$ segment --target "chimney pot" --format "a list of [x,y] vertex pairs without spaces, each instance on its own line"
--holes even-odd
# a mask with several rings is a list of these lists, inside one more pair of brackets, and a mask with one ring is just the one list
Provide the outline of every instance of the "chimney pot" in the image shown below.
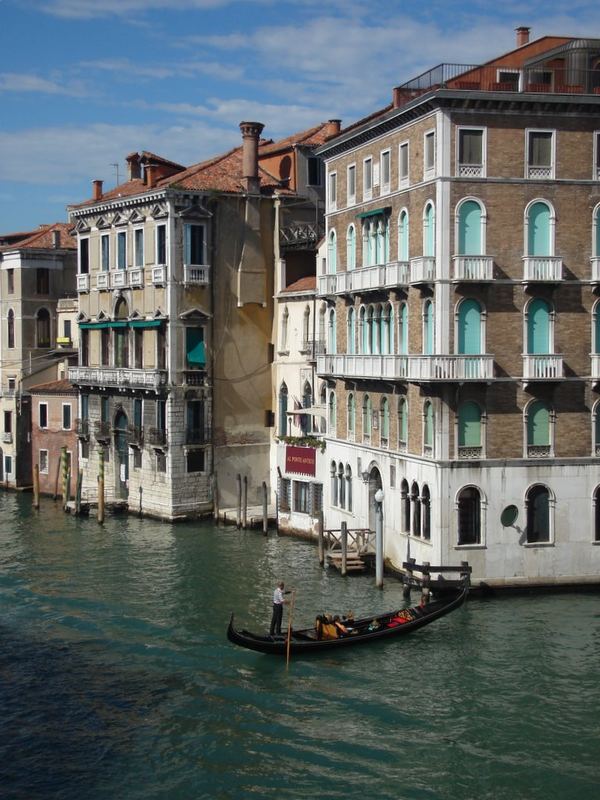
[[263,124],[259,122],[254,122],[242,121],[239,126],[242,134],[242,176],[248,192],[254,193],[258,193],[260,189],[260,181],[258,175],[258,147],[260,134],[264,128]]
[[103,180],[96,180],[98,179],[92,181],[93,185],[93,200],[101,200],[103,193]]
[[158,178],[157,173],[156,165],[151,163],[145,164],[145,183],[149,188],[153,188],[156,183]]
[[327,121],[326,133],[328,138],[336,136],[340,133],[341,129],[341,119],[331,119]]
[[531,28],[526,26],[520,26],[515,29],[516,33],[516,43],[517,47],[521,47],[529,43],[529,40]]
[[126,159],[128,167],[128,180],[139,179],[141,176],[141,170],[140,157],[138,153],[135,152],[128,155]]
[[399,86],[393,87],[392,104],[393,108],[399,108],[402,104],[402,92]]

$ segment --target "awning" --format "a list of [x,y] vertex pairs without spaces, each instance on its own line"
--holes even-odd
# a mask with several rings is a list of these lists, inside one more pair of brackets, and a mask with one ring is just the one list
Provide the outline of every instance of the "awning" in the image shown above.
[[110,324],[107,320],[102,322],[80,322],[78,326],[82,329],[91,330],[105,329],[110,327]]
[[382,207],[357,214],[357,219],[363,219],[369,217],[388,214],[391,212],[392,208],[391,206]]
[[195,365],[205,367],[206,361],[205,345],[203,341],[200,341],[195,343],[193,347],[189,347],[186,354],[188,365]]
[[108,327],[113,328],[124,328],[128,326],[128,321],[123,320],[121,321],[112,321],[108,323]]
[[157,328],[164,324],[162,320],[157,319],[155,320],[131,320],[129,323],[130,327],[135,328]]

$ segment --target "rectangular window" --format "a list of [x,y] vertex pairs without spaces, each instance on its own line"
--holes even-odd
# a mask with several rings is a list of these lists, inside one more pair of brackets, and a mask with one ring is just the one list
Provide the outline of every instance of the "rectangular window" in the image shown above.
[[63,337],[70,340],[71,339],[72,325],[71,320],[66,319],[64,320],[63,321]]
[[497,83],[491,87],[496,90],[507,91],[518,91],[520,75],[519,71],[505,70],[498,70],[497,75]]
[[347,205],[354,205],[356,201],[356,165],[349,165],[347,172]]
[[48,408],[47,403],[40,403],[38,409],[39,407],[39,427],[42,429],[47,429],[48,425]]
[[157,360],[157,369],[166,369],[166,339],[165,326],[162,325],[156,329],[156,346],[157,350],[156,354]]
[[337,207],[337,173],[333,172],[329,174],[328,185],[328,208],[331,210],[335,210]]
[[89,274],[89,238],[83,238],[79,240],[79,274]]
[[81,420],[89,420],[89,395],[85,394],[80,395],[81,411]]
[[8,378],[8,392],[9,396],[13,396],[16,390],[16,378]]
[[117,269],[122,270],[126,269],[126,237],[127,235],[125,231],[120,231],[117,235]]
[[464,128],[458,130],[458,175],[464,177],[484,177],[484,131],[481,129],[470,129]]
[[7,270],[7,288],[8,294],[14,294],[14,269],[11,268]]
[[435,140],[435,131],[426,132],[424,139],[424,180],[433,177],[435,170],[435,159],[436,155]]
[[101,237],[101,268],[103,272],[109,271],[110,265],[110,239],[108,234],[103,234]]
[[206,444],[205,427],[205,407],[204,400],[195,400],[187,402],[186,427],[186,443],[191,444]]
[[308,170],[308,186],[321,186],[321,160],[316,157],[309,157],[307,166]]
[[526,177],[535,179],[538,178],[554,178],[554,131],[527,131],[527,132],[527,170]]
[[143,267],[144,261],[144,231],[141,227],[134,230],[134,266],[139,267]]
[[381,191],[383,193],[388,193],[390,189],[391,161],[391,152],[388,150],[381,153],[380,160],[380,169]]
[[4,433],[12,433],[12,411],[4,411]]
[[84,329],[79,332],[80,349],[79,347],[79,362],[81,366],[88,366],[89,362],[89,331]]
[[200,449],[201,450],[190,450],[187,454],[186,458],[187,464],[187,473],[202,472],[205,470],[205,451]]
[[100,331],[101,347],[101,366],[108,366],[110,362],[110,333],[109,329],[103,329]]
[[143,402],[141,398],[135,398],[133,405],[133,415],[134,427],[139,430],[142,428],[143,414]]
[[156,227],[156,264],[161,265],[166,264],[166,225],[162,224]]
[[600,180],[600,132],[594,132],[594,165],[593,180]]
[[49,268],[36,268],[36,294],[47,295],[49,294]]
[[156,400],[156,426],[159,431],[166,431],[166,400]]
[[62,426],[63,430],[71,430],[71,404],[62,404]]
[[188,369],[205,369],[206,363],[206,359],[204,339],[204,328],[186,328],[186,365]]
[[323,510],[323,488],[322,484],[318,483],[312,484],[312,515],[314,516]]
[[366,158],[363,163],[363,200],[370,200],[372,197],[373,179],[372,158]]
[[108,423],[110,418],[110,413],[109,398],[104,395],[101,399],[101,422]]
[[278,502],[279,510],[288,512],[290,511],[291,495],[291,481],[288,479],[281,478],[279,482],[279,491]]
[[133,331],[133,340],[134,362],[134,368],[143,368],[143,339],[144,333],[143,329],[135,328]]
[[187,265],[205,265],[204,250],[204,226],[197,224],[184,224],[184,234],[185,238],[184,245],[184,263]]
[[302,513],[306,514],[310,513],[310,484],[306,482],[294,481],[293,484],[293,500],[294,498],[293,510],[298,513]]
[[399,187],[403,188],[409,185],[409,142],[404,142],[399,145]]
[[48,450],[39,450],[39,472],[43,474],[48,474],[49,470]]
[[4,459],[4,465],[5,475],[13,474],[12,473],[12,456],[11,456],[6,455]]

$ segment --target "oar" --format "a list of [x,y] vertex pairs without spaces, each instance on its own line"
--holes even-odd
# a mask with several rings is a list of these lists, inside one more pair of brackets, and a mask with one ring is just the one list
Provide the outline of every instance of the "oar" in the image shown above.
[[292,626],[292,621],[295,599],[295,590],[296,589],[292,590],[292,595],[288,620],[287,648],[286,661],[286,671],[289,667]]

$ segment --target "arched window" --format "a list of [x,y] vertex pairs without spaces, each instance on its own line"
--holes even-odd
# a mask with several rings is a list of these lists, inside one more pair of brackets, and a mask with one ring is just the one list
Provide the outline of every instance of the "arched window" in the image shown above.
[[321,433],[326,433],[327,427],[326,423],[327,407],[327,384],[323,383],[321,386],[320,395],[320,406],[323,412],[323,414],[320,418]]
[[427,257],[434,257],[436,252],[435,243],[435,209],[432,202],[428,202],[425,207],[423,217],[423,255]]
[[345,469],[346,491],[346,506],[348,511],[352,513],[353,507],[352,484],[352,471],[350,465],[347,464]]
[[286,384],[282,383],[279,393],[279,423],[278,427],[280,436],[286,436],[288,432],[288,419],[287,415],[288,403],[288,389]]
[[535,485],[528,490],[526,498],[527,539],[527,543],[536,543],[549,542],[551,539],[551,533],[550,494],[546,486],[540,485]]
[[381,354],[390,354],[394,352],[394,313],[392,303],[386,303],[381,310]]
[[332,390],[329,395],[328,427],[328,433],[335,435],[336,433],[336,398],[335,391]]
[[408,431],[408,407],[406,398],[401,397],[398,402],[398,449],[401,451],[407,451]]
[[355,419],[356,415],[355,404],[355,397],[353,393],[348,394],[347,407],[347,429],[348,439],[353,441],[355,437]]
[[434,439],[434,415],[432,403],[428,401],[424,403],[423,420],[423,433],[424,455],[433,455]]
[[592,414],[593,434],[593,443],[592,454],[596,457],[600,457],[600,400],[594,405]]
[[402,355],[408,354],[408,310],[406,302],[402,302],[399,309],[398,332],[398,352]]
[[594,519],[593,542],[600,542],[600,486],[595,489],[593,499]]
[[[302,400],[302,408],[309,409],[312,405],[312,387],[308,381],[304,384]],[[311,420],[311,416],[308,414],[302,414],[300,420],[301,424],[300,424],[302,435],[306,436],[312,427]]]
[[328,239],[328,251],[327,255],[328,271],[329,274],[335,274],[337,270],[337,249],[336,234],[335,230],[331,230]]
[[459,492],[457,501],[458,511],[458,545],[476,545],[481,543],[481,498],[480,493],[476,487],[466,487]]
[[[600,258],[600,204],[594,209],[593,216],[593,230],[592,253],[593,257]],[[598,161],[600,164],[600,152],[597,156]],[[600,149],[600,141],[598,146]]]
[[434,352],[434,309],[432,301],[428,299],[423,305],[423,355],[432,355]]
[[408,482],[404,478],[401,483],[400,492],[401,490],[401,526],[402,532],[406,533],[410,532],[411,516],[411,501]]
[[367,348],[365,352],[369,354],[374,353],[374,315],[373,306],[368,306],[366,314],[366,335],[367,333],[366,344]]
[[338,491],[337,468],[336,461],[332,461],[330,465],[331,487],[331,503],[334,507],[338,506]]
[[458,409],[458,440],[459,456],[468,457],[476,457],[480,455],[482,446],[481,425],[481,410],[478,404],[472,401],[468,401],[461,404]]
[[527,339],[527,354],[548,354],[552,353],[553,346],[552,337],[552,309],[549,303],[543,299],[539,298],[535,298],[528,305],[526,309]]
[[381,447],[389,448],[389,430],[390,426],[389,409],[389,400],[384,396],[381,401],[381,407],[380,411],[381,417],[381,428],[380,435]]
[[325,345],[326,339],[326,319],[327,307],[324,303],[319,310],[319,341]]
[[347,322],[347,352],[353,355],[356,351],[356,315],[354,307],[350,307],[348,311]]
[[281,329],[281,351],[287,351],[288,335],[288,330],[289,314],[288,307],[285,305],[282,316]]
[[381,309],[379,305],[369,307],[370,329],[370,352],[374,354],[379,354],[381,351],[381,331],[380,327],[381,321]]
[[[114,366],[124,368],[129,368],[129,332],[127,327],[118,327],[113,329],[113,340]],[[115,305],[114,315],[116,320],[124,321],[128,319],[129,315],[128,305],[125,299],[121,297],[117,301]]]
[[15,318],[14,311],[10,309],[7,316],[7,345],[9,349],[13,349],[15,346]]
[[417,483],[413,482],[410,495],[412,512],[411,525],[411,531],[413,536],[421,536],[421,508],[420,503],[419,488]]
[[345,473],[343,464],[340,462],[338,466],[338,493],[339,505],[342,509],[345,508]]
[[367,220],[362,222],[362,263],[363,267],[370,265],[370,246],[369,225],[369,221]]
[[363,305],[360,310],[359,323],[360,352],[366,355],[369,351],[369,327],[367,321],[367,316],[365,307]]
[[483,255],[484,249],[482,231],[482,209],[479,203],[474,200],[466,200],[460,204],[458,211],[458,255]]
[[362,416],[363,438],[364,442],[370,442],[371,436],[372,414],[372,406],[370,397],[366,394],[363,401]]
[[422,518],[422,535],[425,540],[431,540],[431,519],[430,496],[430,492],[428,486],[424,485],[421,492]]
[[551,455],[551,411],[549,406],[544,402],[540,400],[532,401],[527,407],[526,412],[527,442],[527,455],[530,457],[542,457]]
[[347,233],[347,239],[346,243],[347,247],[346,258],[346,264],[347,270],[353,270],[356,265],[356,231],[355,227],[352,223],[348,228]]
[[335,309],[331,308],[328,314],[328,327],[327,350],[328,354],[334,354],[337,352],[336,347],[336,314]]
[[550,256],[554,255],[553,226],[554,216],[549,205],[543,201],[537,201],[529,205],[526,211],[527,245],[527,250],[526,254],[529,256]]
[[305,308],[303,316],[303,350],[308,350],[311,338],[310,313],[310,307],[307,305]]
[[593,308],[593,319],[592,342],[593,354],[600,354],[600,301],[597,301]]
[[403,209],[399,214],[398,223],[398,260],[402,262],[408,262],[409,258],[409,218],[407,210]]
[[386,261],[386,243],[387,239],[386,234],[387,227],[384,218],[379,218],[377,222],[376,231],[376,264],[384,264]]
[[49,348],[51,343],[50,326],[50,314],[48,310],[42,307],[37,313],[36,318],[36,343],[38,348]]
[[482,353],[482,318],[481,306],[476,300],[470,299],[466,299],[460,302],[458,309],[457,321],[458,325],[457,337],[458,353],[461,354],[473,355]]

